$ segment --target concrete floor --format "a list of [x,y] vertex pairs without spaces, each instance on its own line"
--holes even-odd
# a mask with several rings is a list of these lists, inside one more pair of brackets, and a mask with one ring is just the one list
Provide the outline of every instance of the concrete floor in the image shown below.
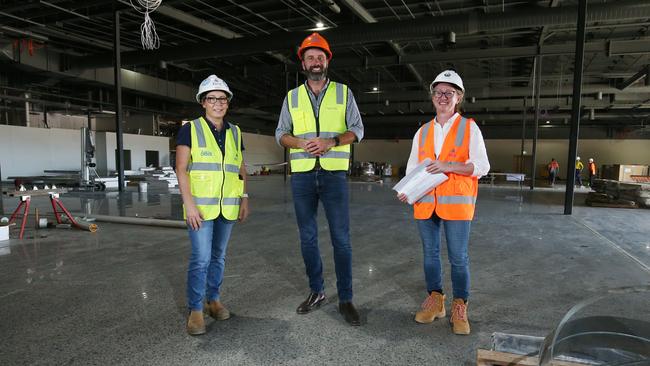
[[[472,289],[469,307],[472,335],[454,337],[445,318],[427,326],[414,323],[413,316],[425,296],[421,248],[410,208],[398,202],[390,188],[392,184],[350,183],[355,302],[362,314],[363,326],[349,327],[338,314],[331,246],[323,213],[318,217],[329,304],[308,315],[297,315],[295,309],[308,293],[289,188],[278,176],[252,178],[250,185],[252,215],[248,222],[236,226],[230,243],[222,299],[235,316],[224,322],[208,321],[208,334],[194,338],[185,333],[185,281],[189,242],[185,230],[101,223],[97,233],[58,229],[28,230],[25,240],[12,239],[0,245],[0,364],[5,365],[107,365],[310,365],[475,365],[476,348],[489,348],[491,333],[500,332],[545,336],[575,303],[613,287],[650,285],[650,211],[584,207],[585,190],[577,193],[573,217],[562,215],[564,193],[558,189],[535,190],[481,186],[470,246]],[[149,193],[102,194],[72,193],[62,196],[69,210],[169,218],[180,218],[179,196],[150,185]],[[648,319],[648,304],[636,303],[631,317]],[[3,199],[5,215],[10,214],[18,200]],[[44,212],[49,212],[46,198],[33,201]],[[446,291],[450,293],[449,271],[446,263]],[[14,226],[11,237],[18,236]]]

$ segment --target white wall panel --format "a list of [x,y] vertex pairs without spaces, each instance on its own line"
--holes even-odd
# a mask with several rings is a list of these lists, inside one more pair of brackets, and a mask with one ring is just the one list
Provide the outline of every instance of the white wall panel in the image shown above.
[[[35,128],[7,125],[0,125],[0,161],[2,172],[2,179],[12,176],[33,175],[42,175],[44,170],[80,170],[80,130]],[[131,149],[132,168],[137,169],[145,166],[145,150],[154,150],[159,152],[159,165],[169,165],[169,139],[165,137],[124,134],[124,149]],[[96,150],[96,158],[100,174],[106,174],[106,170],[115,170],[115,133],[99,132],[95,136]]]
[[32,128],[20,126],[0,125],[0,161],[3,180],[10,176],[42,175],[44,170],[80,170],[81,141],[80,130]]

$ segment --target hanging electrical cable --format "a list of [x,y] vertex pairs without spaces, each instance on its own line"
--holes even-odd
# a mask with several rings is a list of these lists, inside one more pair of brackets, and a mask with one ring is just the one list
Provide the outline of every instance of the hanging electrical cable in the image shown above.
[[144,15],[144,21],[141,26],[141,40],[143,48],[148,50],[157,49],[160,47],[160,41],[155,29],[155,25],[149,14],[155,11],[161,4],[162,0],[135,0],[139,6],[134,5],[134,0],[129,0],[134,9]]

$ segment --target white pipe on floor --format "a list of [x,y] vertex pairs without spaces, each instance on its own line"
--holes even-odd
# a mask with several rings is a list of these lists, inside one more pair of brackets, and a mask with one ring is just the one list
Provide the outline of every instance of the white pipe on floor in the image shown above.
[[127,217],[104,215],[99,215],[94,214],[86,216],[89,218],[93,218],[98,221],[105,222],[114,223],[131,224],[135,225],[156,226],[164,227],[179,228],[186,229],[187,227],[185,221],[177,220],[168,220],[147,218],[131,217]]

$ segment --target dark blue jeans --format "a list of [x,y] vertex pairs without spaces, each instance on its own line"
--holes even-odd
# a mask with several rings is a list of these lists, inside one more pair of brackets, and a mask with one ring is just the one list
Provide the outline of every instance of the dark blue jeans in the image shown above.
[[461,220],[445,220],[438,217],[434,212],[432,218],[424,220],[416,220],[423,245],[424,270],[428,293],[435,290],[442,290],[442,270],[440,253],[441,235],[441,229],[444,225],[445,236],[447,244],[448,254],[448,258],[451,265],[451,278],[454,298],[468,299],[469,294],[470,278],[468,249],[471,221]]
[[293,173],[291,182],[296,218],[300,234],[301,250],[311,291],[319,293],[324,291],[323,269],[318,242],[317,212],[319,199],[322,202],[328,222],[332,241],[339,302],[348,302],[352,300],[352,256],[349,231],[349,191],[345,171],[331,171],[321,170],[304,173]]
[[188,308],[194,312],[202,309],[204,296],[208,301],[219,300],[219,291],[223,278],[227,245],[235,222],[226,219],[220,216],[218,219],[203,221],[199,230],[188,229],[191,242],[191,255],[189,260],[187,280],[187,292]]

